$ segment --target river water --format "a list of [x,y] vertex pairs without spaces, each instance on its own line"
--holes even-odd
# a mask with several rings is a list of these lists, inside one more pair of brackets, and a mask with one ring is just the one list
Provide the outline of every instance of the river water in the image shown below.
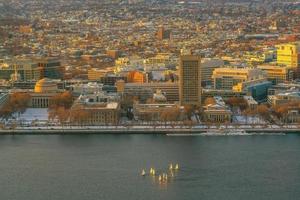
[[[300,199],[300,134],[280,136],[235,136],[213,137],[170,137],[162,135],[39,135],[13,136],[0,136],[0,199],[7,200],[117,200],[123,199],[130,200],[158,200],[162,199],[167,200],[225,200],[258,200],[262,199],[283,200]],[[144,167],[147,173],[150,167],[154,167],[157,174],[165,172],[169,174],[168,180],[164,182],[159,182],[157,177],[147,176],[143,177],[139,174]],[[169,163],[178,163],[180,168],[178,171],[172,170],[173,178],[168,168]]]

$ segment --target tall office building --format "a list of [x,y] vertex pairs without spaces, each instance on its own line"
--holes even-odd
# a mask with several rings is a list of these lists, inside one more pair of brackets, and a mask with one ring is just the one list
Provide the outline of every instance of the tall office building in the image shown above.
[[61,62],[56,58],[50,58],[46,57],[48,58],[41,58],[36,60],[37,63],[41,74],[41,79],[43,78],[58,79],[62,79],[64,75],[64,67],[61,66]]
[[199,56],[189,55],[184,55],[180,58],[179,79],[180,80],[179,87],[179,94],[180,104],[183,105],[201,105],[201,60]]
[[158,30],[157,34],[157,38],[160,40],[169,39],[171,38],[171,32],[170,30],[166,30],[164,27],[160,27]]

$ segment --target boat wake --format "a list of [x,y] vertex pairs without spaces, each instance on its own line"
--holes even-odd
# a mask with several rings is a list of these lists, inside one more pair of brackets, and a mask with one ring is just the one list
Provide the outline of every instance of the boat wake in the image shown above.
[[244,131],[246,130],[225,130],[227,131],[216,129],[218,130],[210,130],[206,132],[200,133],[179,133],[167,134],[167,136],[179,136],[177,137],[183,136],[181,137],[188,136],[248,136],[265,135],[287,135],[284,133],[276,133],[258,132],[249,132],[251,133]]

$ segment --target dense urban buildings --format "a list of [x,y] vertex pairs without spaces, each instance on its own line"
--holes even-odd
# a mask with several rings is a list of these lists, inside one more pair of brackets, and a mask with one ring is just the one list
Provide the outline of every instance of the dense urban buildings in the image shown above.
[[[299,119],[300,35],[299,1],[241,1],[237,2],[225,1],[174,1],[170,0],[158,1],[78,1],[40,2],[29,0],[22,4],[20,0],[14,0],[0,5],[0,117],[1,123],[10,125],[19,120],[18,115],[31,111],[48,113],[46,124],[96,125],[172,121],[179,123],[199,124],[204,123],[246,123],[246,118],[260,118],[260,123],[297,123]],[[169,112],[177,112],[177,117],[169,116]]]

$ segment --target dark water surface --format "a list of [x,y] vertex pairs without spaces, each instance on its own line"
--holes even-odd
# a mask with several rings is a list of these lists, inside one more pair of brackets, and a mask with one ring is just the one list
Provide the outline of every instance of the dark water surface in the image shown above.
[[[197,200],[201,199],[214,200],[257,200],[264,199],[281,200],[300,199],[300,135],[272,136],[194,137],[171,137],[160,135],[73,135],[58,136],[43,135],[37,136],[30,135],[26,136],[0,136],[0,200],[117,200],[121,199],[132,200],[141,200],[145,199],[154,200],[162,199],[167,200]],[[181,168],[167,184],[159,184],[158,180],[149,176],[143,178],[139,175],[142,168],[154,167],[161,172],[166,171],[170,162],[179,163]]]

